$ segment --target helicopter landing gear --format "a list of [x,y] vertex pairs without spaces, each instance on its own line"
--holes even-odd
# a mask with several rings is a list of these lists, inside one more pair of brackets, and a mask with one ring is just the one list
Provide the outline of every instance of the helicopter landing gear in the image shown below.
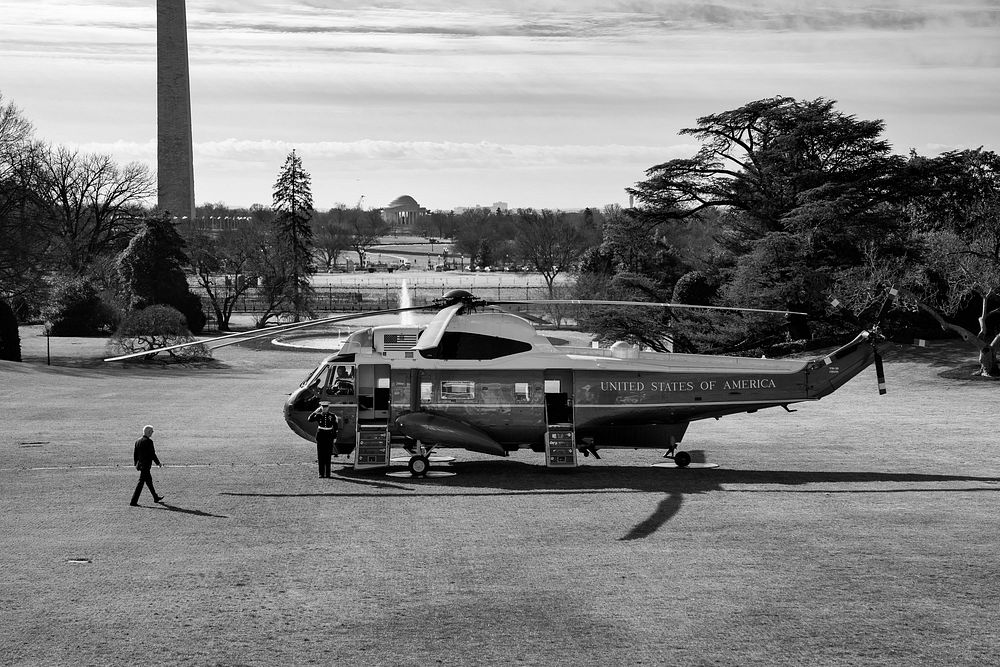
[[429,477],[442,477],[455,476],[455,472],[430,468],[432,463],[440,463],[447,464],[454,461],[456,457],[448,456],[431,455],[437,445],[425,446],[419,440],[406,443],[403,448],[410,455],[408,459],[404,457],[397,457],[390,459],[394,463],[407,462],[407,471],[390,471],[385,474],[391,477],[417,479]]
[[430,455],[435,446],[426,447],[421,441],[417,440],[413,446],[407,449],[407,452],[411,454],[407,467],[412,477],[426,477],[430,468]]
[[675,469],[685,469],[689,468],[696,469],[711,469],[718,468],[719,464],[703,462],[703,461],[693,463],[691,454],[684,451],[675,451],[672,447],[664,456],[664,458],[674,459],[671,461],[665,461],[652,464],[655,467]]
[[691,456],[688,452],[680,451],[681,452],[676,452],[673,456],[674,461],[676,466],[680,468],[684,468],[688,466],[691,462]]
[[425,477],[430,467],[430,462],[428,457],[424,455],[416,454],[410,458],[407,466],[410,473],[413,477]]
[[691,456],[688,452],[682,451],[676,451],[678,442],[672,437],[671,438],[667,451],[664,455],[664,458],[670,458],[674,460],[674,465],[678,468],[685,468],[689,466],[692,460]]
[[391,459],[392,463],[406,463],[406,470],[396,470],[385,473],[390,477],[408,477],[412,479],[424,477],[450,477],[456,473],[440,470],[431,470],[431,463],[450,463],[455,460],[455,456],[436,456],[431,453],[437,445],[426,446],[418,440],[414,440],[403,445],[403,448],[410,457],[396,456]]

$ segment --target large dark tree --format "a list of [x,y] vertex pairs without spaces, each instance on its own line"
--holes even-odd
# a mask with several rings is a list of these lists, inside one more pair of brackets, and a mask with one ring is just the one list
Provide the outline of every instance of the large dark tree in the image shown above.
[[286,159],[273,189],[273,206],[279,239],[291,261],[291,279],[287,286],[290,305],[294,320],[298,322],[302,314],[309,314],[309,296],[312,291],[310,279],[315,270],[313,260],[312,228],[309,224],[314,212],[310,175],[304,170],[301,159],[293,150]]
[[[923,281],[913,288],[920,308],[931,315],[944,329],[955,333],[975,347],[979,354],[980,374],[991,376],[1000,375],[997,353],[1000,348],[1000,155],[979,149],[947,152],[936,158],[912,158],[922,175],[920,192],[913,201],[914,228],[925,244],[928,273]],[[957,315],[965,306],[973,306],[978,314],[975,332],[944,317]]]
[[[671,160],[647,170],[648,178],[629,190],[638,200],[640,220],[651,226],[666,221],[689,219],[707,210],[718,209],[721,232],[718,239],[729,254],[730,272],[718,294],[725,305],[788,309],[818,315],[824,313],[825,294],[839,272],[859,261],[866,243],[892,244],[898,239],[899,203],[905,194],[899,177],[903,159],[892,155],[880,120],[860,120],[835,109],[835,102],[821,98],[802,102],[786,96],[750,102],[740,108],[699,118],[697,126],[681,131],[703,143],[701,149],[691,158]],[[805,318],[789,318],[784,324],[792,338],[810,337]]]
[[22,361],[20,339],[18,329],[17,319],[13,311],[6,301],[0,299],[0,361],[14,361],[18,362]]
[[201,307],[200,299],[189,290],[184,268],[189,262],[185,249],[185,242],[178,232],[174,223],[165,214],[145,218],[125,249],[119,255],[115,266],[122,299],[126,311],[141,310],[156,303],[174,307],[187,318],[188,328],[195,333],[201,332],[207,319]]

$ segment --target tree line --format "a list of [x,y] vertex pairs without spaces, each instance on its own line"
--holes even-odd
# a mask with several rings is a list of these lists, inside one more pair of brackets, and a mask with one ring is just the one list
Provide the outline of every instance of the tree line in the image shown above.
[[[576,273],[575,297],[778,309],[805,313],[801,316],[724,315],[681,309],[603,309],[582,314],[580,324],[607,340],[627,340],[658,350],[775,354],[826,343],[853,327],[874,325],[890,286],[901,291],[896,307],[882,324],[887,331],[936,327],[962,337],[980,352],[980,373],[997,375],[997,293],[1000,287],[1000,157],[984,149],[950,151],[933,157],[893,154],[881,120],[864,120],[838,110],[833,100],[772,97],[701,118],[681,132],[701,144],[695,155],[654,165],[629,191],[637,204],[576,211],[471,209],[459,214],[435,211],[417,220],[415,233],[450,240],[453,250],[481,266],[526,268],[543,274],[553,297],[558,274]],[[15,105],[0,98],[0,358],[15,358],[17,318],[45,318],[54,331],[109,332],[155,304],[174,309],[191,332],[198,332],[207,318],[186,283],[191,274],[207,295],[220,329],[227,329],[235,302],[253,284],[268,304],[257,325],[279,316],[311,317],[311,277],[320,269],[330,270],[346,250],[354,250],[363,264],[371,247],[391,230],[378,211],[345,206],[315,212],[309,175],[295,151],[288,156],[273,188],[271,205],[234,210],[221,204],[199,206],[198,218],[240,217],[231,229],[181,236],[167,215],[144,207],[155,190],[148,168],[40,143]]]
[[[198,207],[198,218],[238,219],[239,224],[191,235],[189,256],[199,283],[207,294],[221,329],[226,330],[234,307],[253,285],[264,304],[255,324],[262,327],[271,317],[288,316],[294,320],[315,315],[310,306],[314,292],[308,279],[320,270],[332,271],[346,251],[354,251],[363,267],[372,248],[394,230],[378,211],[340,205],[325,211],[315,211],[302,200],[294,208],[289,204],[291,192],[300,195],[308,190],[309,176],[293,152],[282,170],[272,208],[232,209],[220,203]],[[561,274],[575,271],[584,252],[600,240],[600,226],[591,212],[574,213],[546,210],[521,209],[511,212],[479,208],[457,213],[435,212],[423,217],[409,232],[443,241],[441,246],[481,267],[518,268],[541,273],[548,287],[549,296],[555,296],[555,279]],[[292,208],[298,211],[298,226],[293,229],[290,222],[280,223],[283,215],[292,216]],[[284,174],[298,174],[298,185]],[[276,234],[276,223],[287,231]]]

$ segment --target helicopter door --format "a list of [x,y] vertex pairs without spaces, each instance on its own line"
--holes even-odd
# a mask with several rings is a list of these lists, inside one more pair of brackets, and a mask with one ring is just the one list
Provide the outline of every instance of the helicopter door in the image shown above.
[[358,411],[357,418],[358,438],[354,469],[384,468],[389,466],[390,453],[389,420],[391,396],[390,364],[360,364],[357,370],[357,401]]
[[571,370],[546,370],[544,376],[544,386],[547,430],[545,442],[546,450],[546,466],[556,468],[575,467],[577,463],[577,452],[575,444],[575,432],[573,401],[573,376]]

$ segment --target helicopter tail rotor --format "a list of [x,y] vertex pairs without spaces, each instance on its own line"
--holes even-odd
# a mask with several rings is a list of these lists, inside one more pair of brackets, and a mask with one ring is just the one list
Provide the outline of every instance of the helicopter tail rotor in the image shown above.
[[841,310],[843,316],[850,321],[864,328],[869,333],[869,340],[872,347],[875,370],[879,395],[886,395],[887,389],[883,360],[879,345],[885,342],[886,338],[881,328],[883,318],[889,307],[894,301],[899,291],[894,287],[890,287],[879,308],[872,323],[867,325],[861,321],[859,317],[835,298],[831,299],[831,307]]

